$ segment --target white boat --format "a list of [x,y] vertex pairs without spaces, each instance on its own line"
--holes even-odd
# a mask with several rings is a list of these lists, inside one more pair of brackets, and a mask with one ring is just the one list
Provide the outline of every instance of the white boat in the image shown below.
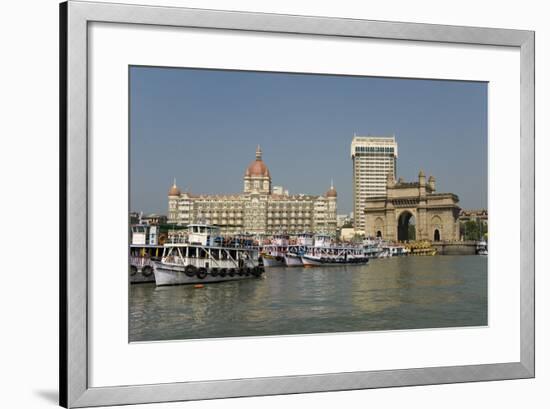
[[264,267],[268,268],[269,267],[282,267],[286,265],[286,263],[284,253],[281,252],[281,253],[274,251],[267,250],[269,251],[265,253],[262,253],[261,256],[263,261]]
[[408,249],[403,246],[394,244],[390,244],[392,245],[387,245],[383,247],[388,253],[388,257],[400,256],[404,256],[408,254]]
[[278,235],[274,235],[272,239],[270,244],[263,246],[262,250],[261,255],[263,262],[264,267],[282,267],[286,265],[285,256],[287,252],[289,243],[289,235],[280,234]]
[[488,248],[487,241],[483,240],[481,240],[477,243],[476,247],[476,251],[478,255],[487,256],[488,254]]
[[305,254],[301,257],[304,267],[323,266],[335,266],[363,264],[368,263],[369,258],[366,249],[362,246],[337,246],[332,244],[330,235],[317,235],[315,238],[315,245],[309,248]]
[[304,267],[323,266],[336,266],[349,265],[368,264],[369,259],[364,249],[359,248],[339,247],[334,247],[329,251],[317,252],[313,251],[303,255],[302,260]]
[[303,266],[302,260],[301,258],[314,243],[313,234],[309,233],[303,233],[298,235],[297,239],[295,244],[289,246],[285,255],[285,262],[288,267],[299,267]]
[[377,258],[387,258],[391,257],[390,249],[382,247],[382,248],[379,254],[378,252]]
[[385,247],[385,242],[381,238],[377,237],[367,237],[362,243],[365,248],[369,258],[384,258],[391,257],[391,253],[389,249]]
[[163,246],[159,245],[137,245],[133,244],[130,245],[129,268],[129,275],[130,283],[138,283],[153,282],[155,281],[153,273],[154,267],[154,261],[160,261],[163,250]]
[[202,224],[193,224],[188,226],[189,233],[186,240],[174,240],[164,245],[164,251],[161,260],[154,263],[154,273],[156,286],[186,284],[209,283],[258,277],[262,275],[264,269],[259,263],[259,254],[256,247],[234,247],[222,246],[218,227]]
[[130,235],[129,262],[129,279],[130,283],[139,283],[154,282],[153,268],[154,268],[153,262],[160,260],[164,246],[158,244],[159,227],[155,225],[135,224],[130,227],[131,237]]
[[383,247],[377,246],[367,246],[366,245],[365,250],[366,255],[370,258],[382,258],[382,254],[384,251]]
[[298,253],[295,253],[290,251],[286,253],[284,257],[286,266],[291,267],[299,267],[303,266],[302,259],[302,255]]

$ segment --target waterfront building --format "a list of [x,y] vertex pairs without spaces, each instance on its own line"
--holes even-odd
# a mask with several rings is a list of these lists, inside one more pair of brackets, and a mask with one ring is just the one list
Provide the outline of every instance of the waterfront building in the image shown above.
[[486,209],[461,209],[460,213],[459,218],[460,223],[465,223],[469,221],[472,221],[486,226],[488,222],[488,213]]
[[353,225],[353,219],[352,214],[341,214],[337,215],[337,226],[338,228],[349,227]]
[[354,238],[355,234],[355,229],[353,228],[343,228],[341,229],[340,230],[339,239],[343,241],[350,241]]
[[189,191],[181,191],[174,182],[168,193],[168,223],[180,225],[200,222],[220,226],[222,234],[231,234],[250,233],[258,235],[270,235],[279,233],[296,234],[305,232],[326,233],[336,237],[337,192],[332,183],[326,193],[320,195],[302,194],[291,194],[281,186],[272,187],[271,173],[262,158],[262,149],[258,146],[255,158],[246,169],[243,178],[243,192],[232,194],[194,194]]
[[365,215],[363,211],[367,199],[382,196],[386,194],[386,183],[388,176],[395,177],[396,173],[396,163],[398,155],[398,147],[394,136],[387,137],[381,136],[354,136],[351,145],[351,157],[353,165],[353,201],[355,218],[354,222],[354,226],[357,233],[365,233]]
[[168,220],[166,215],[161,215],[153,213],[147,215],[143,215],[143,212],[136,212],[134,211],[129,213],[130,225],[136,224],[155,225],[161,225],[166,224]]
[[469,240],[487,238],[488,228],[488,211],[485,209],[461,209],[459,216],[460,229],[461,233],[461,239]]
[[459,220],[460,209],[458,205],[459,199],[457,195],[452,193],[436,193],[435,177],[430,176],[427,182],[424,172],[420,171],[417,182],[406,183],[401,178],[396,182],[392,175],[388,175],[386,185],[386,194],[369,198],[365,202],[364,212],[365,220],[365,235],[373,237],[374,236],[393,241],[423,240],[440,241],[451,241],[458,240],[460,235]]
[[149,225],[157,225],[166,224],[167,222],[167,216],[165,215],[161,215],[153,213],[145,216],[141,216],[141,223]]
[[289,191],[282,186],[273,186],[272,192],[273,194],[282,195],[289,195]]
[[130,225],[139,224],[141,219],[141,217],[140,213],[133,211],[129,213],[129,221]]

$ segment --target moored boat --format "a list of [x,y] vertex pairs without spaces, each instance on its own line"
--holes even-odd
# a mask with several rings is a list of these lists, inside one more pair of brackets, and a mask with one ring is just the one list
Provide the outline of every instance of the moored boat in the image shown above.
[[488,256],[488,248],[487,241],[483,240],[481,240],[477,243],[476,248],[477,255]]
[[137,283],[154,282],[154,261],[160,261],[163,249],[163,246],[157,245],[135,245],[130,245],[129,268],[129,277],[130,283]]
[[369,260],[367,249],[362,246],[337,246],[332,244],[330,236],[324,235],[319,235],[315,237],[315,245],[309,248],[306,253],[302,255],[301,259],[304,267],[323,266],[338,266],[347,265],[366,264]]
[[280,253],[275,251],[271,251],[268,253],[262,253],[261,256],[265,267],[281,267],[285,266],[285,258],[284,253]]
[[161,260],[154,262],[154,278],[157,286],[184,284],[206,283],[245,279],[259,277],[263,274],[263,266],[260,265],[258,249],[254,247],[232,246],[223,246],[219,234],[219,227],[201,224],[188,225],[189,234],[186,240],[172,240],[164,245],[164,251]]
[[410,254],[408,250],[405,246],[396,244],[389,244],[382,247],[389,253],[388,257],[403,256]]
[[309,233],[302,233],[297,236],[295,244],[289,245],[285,254],[285,262],[288,267],[299,267],[303,266],[302,260],[301,258],[314,243],[313,234]]
[[289,241],[288,235],[280,234],[278,235],[274,235],[270,244],[263,246],[261,254],[261,257],[263,261],[264,267],[282,267],[286,265],[285,259],[285,255],[288,249]]
[[131,284],[140,283],[155,282],[153,272],[154,267],[153,262],[160,260],[164,246],[158,244],[158,226],[141,224],[130,225],[130,232],[129,265],[129,280]]
[[289,251],[284,255],[286,265],[289,267],[298,267],[303,265],[301,257],[303,256],[301,254],[290,251]]
[[302,257],[302,262],[304,267],[322,266],[338,266],[347,265],[368,264],[369,259],[365,252],[361,250],[355,251],[348,248],[339,248],[341,249],[334,248],[335,252],[332,254],[323,253],[311,254],[304,254]]

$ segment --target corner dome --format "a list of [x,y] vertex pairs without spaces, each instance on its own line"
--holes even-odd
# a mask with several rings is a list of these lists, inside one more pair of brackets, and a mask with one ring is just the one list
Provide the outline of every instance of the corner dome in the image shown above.
[[168,196],[179,196],[181,193],[180,189],[178,188],[176,184],[176,180],[174,178],[174,182],[170,189],[168,193]]
[[334,187],[333,183],[331,181],[331,186],[327,192],[325,194],[326,197],[332,197],[336,198],[337,196],[337,192],[335,188]]

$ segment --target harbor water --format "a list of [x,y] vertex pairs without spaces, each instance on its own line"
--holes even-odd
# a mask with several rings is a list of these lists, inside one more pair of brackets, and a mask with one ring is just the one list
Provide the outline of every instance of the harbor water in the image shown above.
[[157,287],[152,283],[130,285],[129,297],[129,342],[142,341],[322,333],[361,331],[477,326],[487,326],[487,258],[482,256],[436,256],[430,257],[410,256],[370,260],[368,265],[316,268],[286,267],[268,268],[262,278],[210,284],[198,289],[191,285]]

